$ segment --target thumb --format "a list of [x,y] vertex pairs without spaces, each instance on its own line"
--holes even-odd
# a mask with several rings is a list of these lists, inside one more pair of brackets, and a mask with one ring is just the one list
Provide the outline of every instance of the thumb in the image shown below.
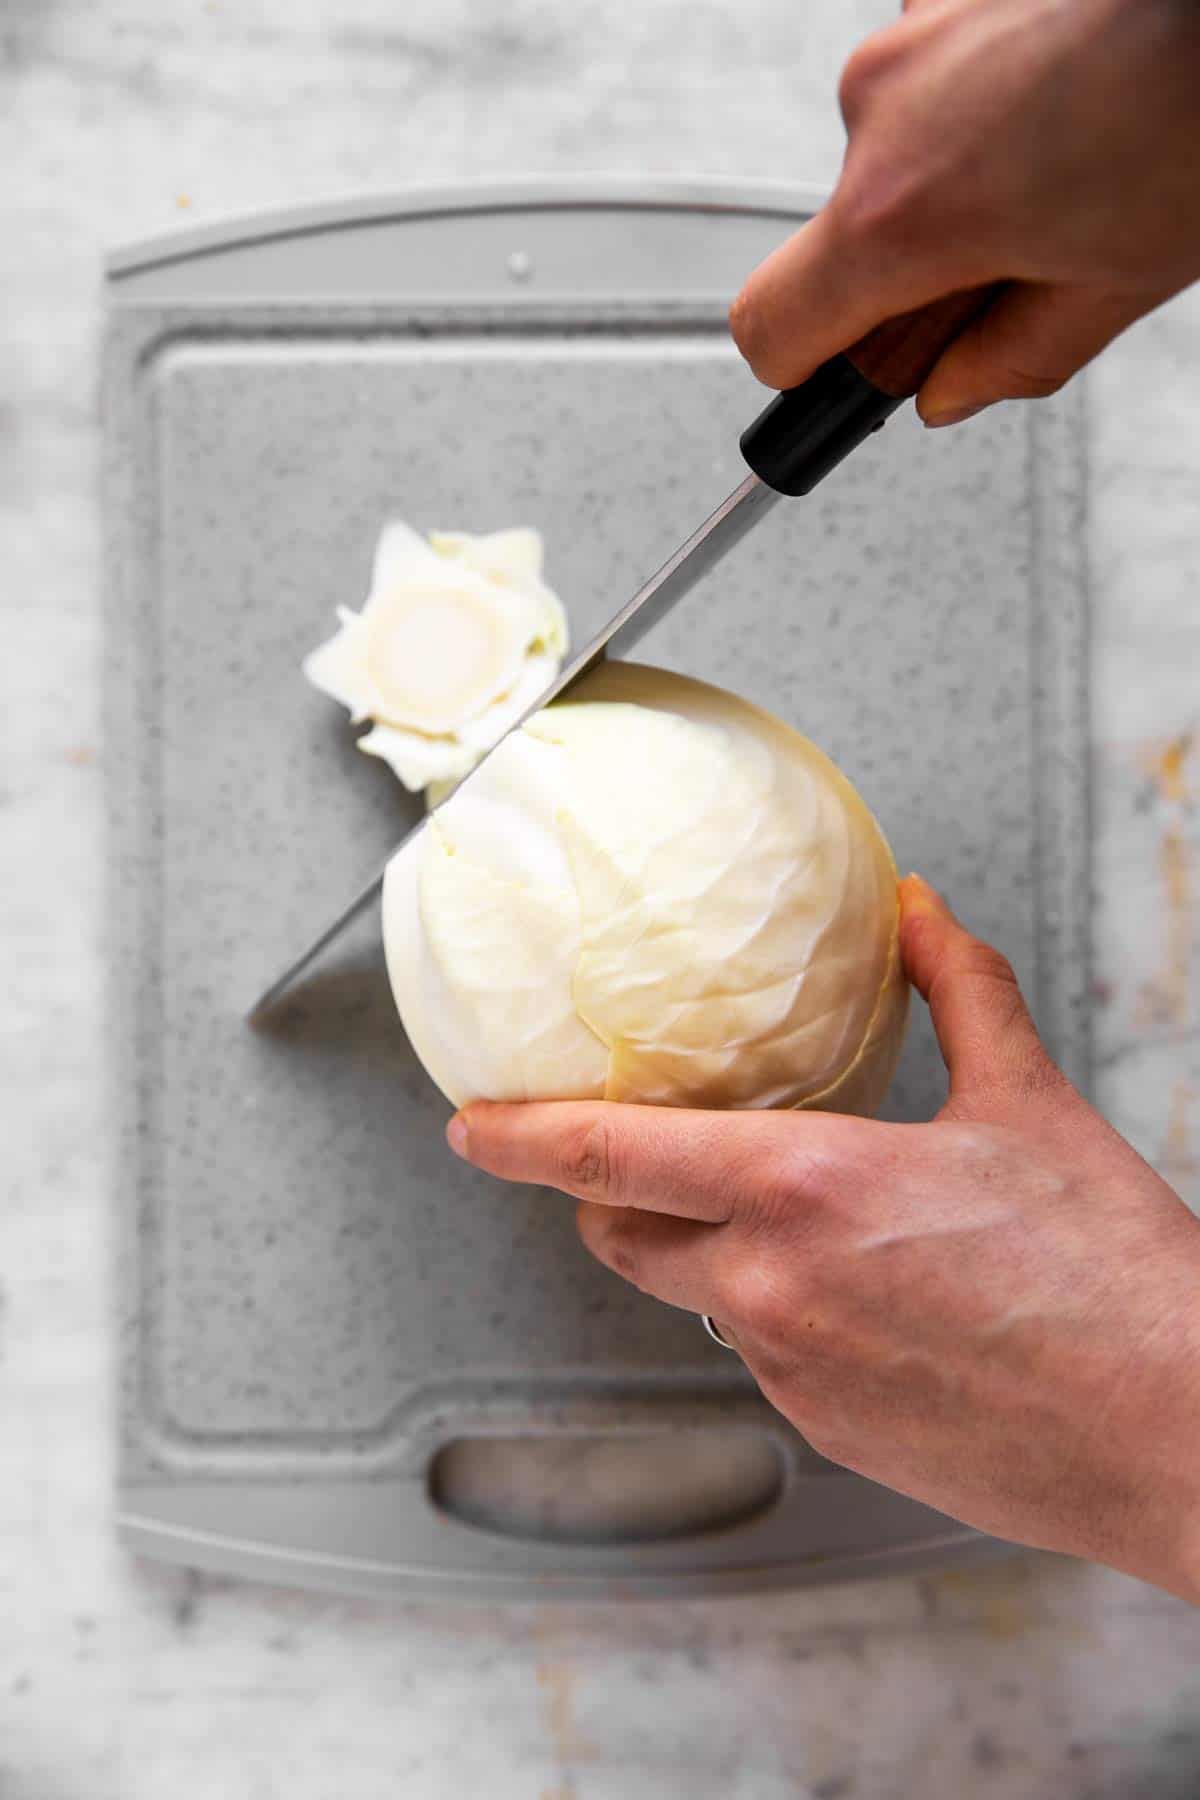
[[1000,952],[971,935],[956,918],[939,894],[920,877],[912,874],[901,883],[900,949],[908,976],[927,1003],[949,1075],[952,1100],[977,1100],[987,1095],[1022,1099],[1064,1080],[1044,1049],[1010,964]]
[[736,345],[758,380],[781,391],[799,385],[824,361],[852,345],[878,325],[970,284],[923,257],[890,255],[863,230],[846,226],[836,197],[753,270],[729,311],[730,327]]

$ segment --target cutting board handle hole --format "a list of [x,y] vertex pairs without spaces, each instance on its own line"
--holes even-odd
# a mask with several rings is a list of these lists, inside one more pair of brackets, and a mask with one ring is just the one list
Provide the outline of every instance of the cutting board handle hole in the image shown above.
[[756,1520],[779,1500],[785,1484],[785,1465],[773,1438],[761,1430],[725,1426],[685,1428],[674,1432],[459,1437],[442,1446],[430,1465],[428,1485],[432,1505],[461,1524],[523,1541],[584,1545],[652,1543],[729,1530]]

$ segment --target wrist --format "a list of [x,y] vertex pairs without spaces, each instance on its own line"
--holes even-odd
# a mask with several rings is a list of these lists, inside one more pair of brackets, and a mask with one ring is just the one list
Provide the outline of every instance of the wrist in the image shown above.
[[1181,1260],[1175,1303],[1163,1308],[1154,1335],[1153,1347],[1143,1357],[1144,1382],[1137,1383],[1142,1396],[1131,1454],[1141,1469],[1137,1500],[1128,1517],[1129,1556],[1118,1565],[1200,1606],[1200,1224],[1191,1224],[1192,1255]]
[[1200,1266],[1196,1268],[1187,1328],[1180,1353],[1181,1390],[1178,1416],[1171,1421],[1167,1431],[1170,1443],[1171,1489],[1174,1496],[1175,1517],[1169,1575],[1163,1585],[1193,1604],[1200,1606]]

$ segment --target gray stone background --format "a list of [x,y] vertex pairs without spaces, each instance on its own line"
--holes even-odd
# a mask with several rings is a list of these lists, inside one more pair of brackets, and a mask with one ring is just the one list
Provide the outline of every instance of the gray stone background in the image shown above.
[[[1200,1615],[1131,1580],[1047,1557],[1021,1557],[998,1568],[733,1602],[498,1611],[348,1602],[231,1584],[132,1563],[111,1541],[110,1124],[102,1106],[101,830],[96,359],[102,247],[178,222],[430,179],[599,170],[833,180],[841,154],[835,77],[853,42],[889,16],[882,0],[804,6],[779,0],[574,0],[348,0],[179,1],[0,0],[0,598],[6,630],[0,665],[0,925],[7,968],[0,1019],[0,1793],[5,1800],[490,1795],[582,1800],[1005,1797],[1183,1800],[1200,1790]],[[1194,1199],[1200,1087],[1197,779],[1200,305],[1192,294],[1141,324],[1101,361],[1088,381],[1096,794],[1096,1027],[1104,1110]]]

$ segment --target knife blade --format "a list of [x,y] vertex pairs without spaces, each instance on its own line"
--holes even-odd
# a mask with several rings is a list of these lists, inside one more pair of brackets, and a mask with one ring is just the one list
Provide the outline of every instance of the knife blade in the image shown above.
[[[456,794],[466,786],[498,746],[529,717],[566,693],[607,654],[625,654],[728,552],[781,495],[752,472],[583,649],[567,663],[551,685],[505,733],[455,789]],[[382,888],[385,864],[258,998],[247,1015],[252,1023],[265,1016],[304,970],[377,898]],[[420,833],[434,815],[435,807],[404,836],[388,860]]]
[[[726,499],[588,643],[455,788],[456,794],[473,779],[495,749],[533,714],[564,695],[605,656],[625,653],[699,582],[784,495],[801,496],[807,493],[915,392],[947,343],[992,298],[993,288],[957,293],[879,326],[849,350],[825,362],[801,385],[776,395],[742,435],[739,445],[750,472]],[[385,873],[382,867],[262,992],[245,1015],[250,1023],[260,1023],[298,978],[380,894]],[[436,814],[436,807],[414,826],[390,855],[411,842]]]

